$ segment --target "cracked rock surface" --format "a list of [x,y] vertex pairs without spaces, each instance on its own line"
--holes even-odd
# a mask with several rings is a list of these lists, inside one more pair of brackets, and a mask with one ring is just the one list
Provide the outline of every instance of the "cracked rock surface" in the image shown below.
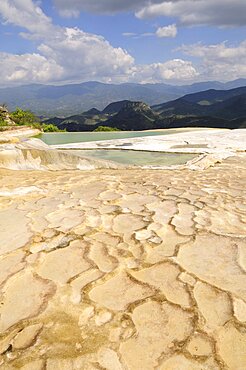
[[0,370],[47,370],[215,370],[246,370],[246,206],[245,191],[246,169],[245,155],[241,154],[202,171],[192,171],[186,168],[172,170],[130,169],[110,169],[87,171],[22,171],[0,170],[0,240]]

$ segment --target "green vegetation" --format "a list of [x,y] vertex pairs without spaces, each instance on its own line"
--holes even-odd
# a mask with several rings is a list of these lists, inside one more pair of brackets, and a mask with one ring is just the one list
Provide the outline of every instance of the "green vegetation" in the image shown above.
[[61,130],[56,126],[52,124],[44,124],[39,121],[39,120],[31,111],[27,110],[25,111],[18,107],[15,111],[10,114],[10,118],[18,125],[23,125],[30,126],[34,128],[42,130],[44,132],[62,132],[65,130]]
[[56,126],[52,124],[43,124],[42,123],[41,128],[43,131],[44,132],[64,132],[67,130],[61,130]]
[[6,130],[7,129],[5,120],[0,116],[0,132],[2,132]]
[[10,114],[10,118],[18,125],[24,125],[31,126],[38,122],[38,118],[30,111],[29,110],[25,111],[20,108],[17,108],[15,111]]
[[116,131],[120,131],[118,128],[105,126],[100,126],[93,131],[95,132],[107,132]]
[[0,116],[0,124],[1,128],[2,126],[6,126],[6,123],[4,119]]

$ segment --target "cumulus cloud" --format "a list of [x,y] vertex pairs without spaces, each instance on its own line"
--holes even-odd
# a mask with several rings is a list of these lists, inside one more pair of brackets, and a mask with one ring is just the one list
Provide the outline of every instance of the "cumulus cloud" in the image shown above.
[[[245,59],[246,55],[246,41],[236,46],[229,46],[225,43],[214,45],[204,45],[200,44],[183,46],[179,49],[185,54],[198,60],[195,67],[190,60],[177,59],[156,63],[141,65],[136,64],[134,59],[125,49],[114,47],[103,37],[98,35],[87,33],[77,28],[56,26],[40,7],[30,0],[0,0],[0,13],[4,21],[26,30],[25,32],[21,32],[22,37],[35,40],[38,50],[32,54],[28,53],[20,55],[0,52],[0,76],[2,85],[20,84],[34,82],[46,83],[69,82],[95,80],[107,82],[161,82],[168,81],[172,82],[193,81],[202,79],[207,80],[211,78],[229,80],[233,78],[246,77]],[[177,30],[175,25],[159,28],[156,34],[163,37],[174,37]],[[138,1],[139,5],[144,2]]]
[[201,76],[205,79],[214,78],[212,79],[226,80],[230,80],[235,79],[239,77],[246,77],[246,66],[245,62],[246,58],[246,41],[244,41],[239,44],[235,46],[231,46],[224,42],[219,44],[209,45],[204,45],[200,43],[191,45],[185,45],[178,49],[190,56],[196,57],[201,59]]
[[137,66],[135,72],[133,76],[136,82],[152,83],[156,83],[162,81],[171,81],[176,82],[181,80],[183,81],[187,81],[195,79],[199,74],[195,68],[190,61],[185,61],[181,59],[175,59],[162,63],[155,63],[147,65]]
[[5,21],[9,23],[13,24],[17,26],[23,27],[29,31],[36,34],[46,34],[53,27],[51,19],[45,15],[40,7],[34,4],[32,0],[20,0],[22,1],[14,0],[0,0],[0,13]]
[[87,33],[77,28],[67,28],[54,25],[51,19],[45,15],[40,7],[36,5],[30,0],[1,0],[0,7],[0,13],[4,21],[26,29],[28,32],[21,32],[21,36],[30,39],[34,39],[38,43],[37,52],[33,54],[14,55],[7,53],[1,53],[0,73],[2,84],[10,84],[36,82],[46,83],[59,81],[64,82],[96,80],[107,82],[124,82],[129,81],[144,82],[142,81],[160,82],[166,80],[191,79],[198,74],[190,62],[175,60],[147,65],[136,65],[133,57],[124,49],[114,47],[101,36]]
[[86,33],[76,28],[65,28],[60,30],[59,41],[53,38],[47,40],[39,46],[38,50],[50,60],[55,60],[58,64],[63,66],[65,73],[65,78],[80,78],[84,80],[95,79],[108,79],[126,76],[130,73],[131,68],[134,63],[134,58],[121,48],[115,48],[110,45],[110,43],[100,36]]
[[160,38],[175,38],[177,35],[177,28],[175,24],[174,24],[163,27],[159,27],[156,32],[156,35]]
[[20,33],[23,37],[31,39],[40,40],[40,44],[38,47],[38,53],[32,54],[15,55],[4,53],[1,59],[2,81],[7,83],[16,82],[26,83],[31,81],[36,82],[79,80],[86,80],[95,79],[107,81],[112,79],[125,81],[134,63],[134,58],[121,48],[115,48],[106,40],[100,36],[86,33],[79,29],[75,28],[67,28],[53,25],[52,21],[43,12],[40,7],[36,6],[31,0],[1,0],[0,7],[0,13],[5,22],[13,24],[27,29],[28,33]]
[[3,84],[9,85],[19,83],[21,84],[31,82],[49,82],[52,75],[55,80],[59,80],[63,75],[64,71],[62,67],[57,64],[54,60],[49,60],[42,56],[38,54],[29,54],[17,55],[6,53],[0,52],[0,78]]

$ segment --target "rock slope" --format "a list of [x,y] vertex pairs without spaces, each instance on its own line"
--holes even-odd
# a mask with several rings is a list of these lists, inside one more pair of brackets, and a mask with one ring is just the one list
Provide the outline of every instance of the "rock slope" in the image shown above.
[[109,370],[242,370],[246,368],[246,265],[245,190],[246,168],[245,155],[229,158],[214,167],[202,171],[178,170],[125,170],[65,171],[53,172],[0,170],[0,370],[104,369]]

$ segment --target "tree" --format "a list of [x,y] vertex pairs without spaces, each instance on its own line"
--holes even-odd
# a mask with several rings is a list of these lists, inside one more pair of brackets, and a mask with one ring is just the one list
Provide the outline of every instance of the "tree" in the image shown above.
[[7,125],[4,119],[0,116],[0,126],[7,126]]
[[32,125],[38,122],[40,120],[30,111],[29,110],[25,111],[18,107],[14,112],[12,112],[10,116],[11,118],[16,124],[21,125]]
[[94,131],[95,132],[106,132],[117,131],[121,131],[117,128],[105,126],[101,126],[97,127]]
[[58,130],[60,129],[56,126],[52,124],[43,124],[42,123],[41,128],[43,131],[44,132],[60,132],[64,130]]
[[30,126],[37,129],[41,130],[44,132],[59,132],[64,130],[59,130],[59,128],[53,124],[49,124],[41,123],[38,117],[35,116],[30,110],[26,110],[26,111],[18,107],[15,111],[10,114],[10,119],[11,119],[18,125],[23,125]]

